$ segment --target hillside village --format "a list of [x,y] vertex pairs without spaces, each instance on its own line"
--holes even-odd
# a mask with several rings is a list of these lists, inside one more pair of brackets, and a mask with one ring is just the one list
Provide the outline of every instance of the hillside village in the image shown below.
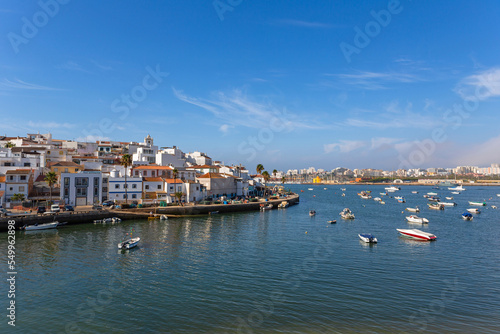
[[[12,202],[25,202],[38,203],[52,199],[63,204],[77,206],[96,205],[109,201],[116,203],[126,202],[131,203],[192,203],[224,197],[234,198],[258,195],[264,180],[262,175],[250,175],[250,171],[243,166],[228,166],[221,162],[212,160],[207,154],[200,152],[185,153],[175,146],[169,147],[160,147],[155,144],[153,139],[149,134],[141,143],[108,141],[82,142],[55,139],[49,134],[29,134],[25,137],[12,137],[0,136],[0,206],[9,207]],[[55,175],[53,183],[47,182],[47,175]],[[124,156],[129,159],[128,164],[123,162]]]

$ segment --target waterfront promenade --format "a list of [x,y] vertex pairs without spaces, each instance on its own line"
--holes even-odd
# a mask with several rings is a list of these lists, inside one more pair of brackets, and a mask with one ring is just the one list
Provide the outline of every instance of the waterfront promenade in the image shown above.
[[189,205],[181,206],[155,207],[114,210],[105,209],[103,210],[94,210],[83,212],[63,212],[56,215],[44,215],[40,216],[35,214],[27,215],[8,216],[4,218],[0,218],[0,232],[7,232],[7,222],[11,220],[15,220],[17,229],[25,225],[41,224],[54,221],[65,222],[69,225],[91,223],[95,220],[99,220],[112,217],[118,217],[123,220],[136,219],[148,219],[153,211],[153,216],[158,216],[165,215],[169,217],[181,217],[199,215],[207,215],[214,212],[222,213],[226,213],[250,211],[259,211],[261,204],[273,204],[273,209],[276,209],[279,203],[283,201],[288,201],[290,205],[298,204],[300,198],[298,194],[292,194],[285,197],[281,197],[277,199],[271,199],[254,202],[231,204]]

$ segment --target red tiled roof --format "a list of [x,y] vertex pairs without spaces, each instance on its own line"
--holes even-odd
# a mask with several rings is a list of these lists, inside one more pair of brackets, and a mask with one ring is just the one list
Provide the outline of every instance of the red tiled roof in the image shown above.
[[198,179],[201,178],[223,178],[223,176],[221,174],[217,173],[207,173],[201,176],[197,177]]
[[141,166],[133,167],[133,170],[172,170],[173,168],[169,166],[158,166],[149,165],[145,166]]
[[0,176],[0,182],[1,182],[5,183],[6,179],[6,176]]
[[143,177],[143,181],[150,182],[163,182],[163,179],[160,177]]
[[171,179],[163,178],[163,181],[169,183],[181,184],[184,182],[180,179],[175,179],[175,182],[174,179]]
[[18,169],[14,170],[10,170],[5,173],[7,174],[30,174],[31,172],[31,170],[29,169]]

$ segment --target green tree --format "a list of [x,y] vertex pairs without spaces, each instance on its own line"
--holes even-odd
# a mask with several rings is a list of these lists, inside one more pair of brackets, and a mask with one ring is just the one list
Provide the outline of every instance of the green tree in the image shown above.
[[20,193],[15,193],[17,194],[13,194],[11,198],[11,201],[16,202],[20,202],[24,201],[25,197],[24,194]]
[[16,146],[15,144],[11,142],[7,142],[5,145],[5,148],[12,148]]
[[277,172],[278,172],[275,168],[272,173],[274,178],[276,178]]
[[132,165],[132,156],[129,154],[124,154],[120,160],[120,164],[125,167],[125,203],[128,204],[127,185],[127,168]]
[[57,174],[54,172],[49,172],[45,175],[44,180],[48,185],[50,190],[50,197],[49,203],[52,204],[52,191],[53,185],[57,183]]
[[286,177],[284,176],[282,176],[281,181],[282,184],[285,184],[286,180]]
[[256,170],[258,174],[261,174],[264,169],[264,166],[262,164],[258,164],[256,167]]
[[175,194],[174,195],[177,200],[178,204],[180,204],[182,207],[183,205],[181,201],[181,200],[184,194],[181,192],[175,192]]
[[262,175],[264,179],[264,196],[266,196],[267,188],[266,183],[267,185],[267,183],[270,178],[270,174],[266,171],[265,170],[262,174]]

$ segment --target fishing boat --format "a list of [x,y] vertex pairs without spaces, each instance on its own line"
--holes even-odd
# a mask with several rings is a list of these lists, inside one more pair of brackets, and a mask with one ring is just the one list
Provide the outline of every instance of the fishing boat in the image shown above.
[[341,191],[346,191],[346,188],[341,188]]
[[278,205],[278,209],[283,209],[288,207],[289,205],[288,201],[283,201]]
[[469,205],[480,206],[485,206],[487,205],[486,202],[479,202],[469,201],[469,203],[468,201]]
[[334,224],[338,221],[334,220],[328,220],[330,221],[326,221],[331,224]]
[[349,208],[344,208],[340,215],[343,219],[354,219],[355,217],[354,215]]
[[478,214],[482,212],[478,209],[476,208],[469,208],[465,210],[468,211],[466,212]]
[[315,210],[311,210],[310,209],[309,214],[311,217],[316,215],[316,211]]
[[378,203],[382,204],[386,204],[385,201],[381,201]]
[[412,191],[413,194],[418,194],[418,191]]
[[454,202],[441,202],[439,201],[438,203],[444,206],[455,206],[458,205]]
[[325,190],[327,190],[326,186],[324,189]]
[[371,195],[367,194],[365,195],[364,195],[359,196],[363,199],[370,199],[373,197]]
[[406,217],[406,220],[411,223],[418,223],[422,224],[430,222],[427,220],[429,219],[419,217],[415,215],[411,215]]
[[345,197],[346,196],[345,193],[341,193],[343,194],[340,196]]
[[462,187],[464,186],[460,185],[459,186],[453,187],[449,187],[448,190],[457,191],[465,191],[466,189]]
[[432,197],[428,197],[428,201],[430,201],[439,202],[440,200],[440,198],[439,197],[431,196]]
[[404,197],[399,197],[401,198],[397,198],[397,201],[400,203],[406,203],[406,201]]
[[416,212],[416,213],[420,212],[420,209],[418,207],[414,208],[409,207],[405,209],[407,210],[406,211],[412,212]]
[[26,231],[31,231],[38,230],[51,229],[55,228],[58,226],[59,222],[55,221],[54,222],[48,223],[38,224],[30,225],[26,225],[21,228],[25,230]]
[[428,205],[429,209],[440,210],[444,210],[445,207],[442,205],[436,202],[437,203],[429,203]]
[[363,199],[370,199],[373,197],[369,194],[371,193],[366,191],[360,191],[362,192],[358,193],[358,197],[359,196]]
[[500,197],[500,194],[495,195],[498,197]]
[[400,188],[395,186],[389,186],[391,187],[386,187],[385,190],[389,192],[394,192],[400,190]]
[[473,220],[473,217],[471,213],[469,212],[465,212],[462,214],[462,218],[465,220],[469,221]]
[[112,223],[118,223],[122,221],[121,218],[117,217],[112,217],[114,218],[110,218],[112,219]]
[[376,243],[378,242],[377,238],[372,235],[373,234],[366,233],[357,234],[359,235],[357,236],[363,241],[367,243]]
[[436,236],[433,234],[416,229],[397,229],[398,232],[403,236],[413,239],[425,241],[429,241],[436,240]]
[[261,204],[260,209],[262,211],[270,210],[274,207],[273,206],[272,204],[269,204],[265,206],[263,205],[265,204]]
[[375,201],[381,201],[381,198],[380,197],[376,197],[372,199]]
[[134,237],[136,238],[131,238],[127,239],[122,242],[118,243],[118,248],[121,249],[130,249],[136,247],[139,241],[140,241],[140,237]]
[[309,191],[312,191],[314,189],[312,188],[308,188]]
[[387,194],[387,192],[380,192],[379,194],[382,196],[386,196]]

